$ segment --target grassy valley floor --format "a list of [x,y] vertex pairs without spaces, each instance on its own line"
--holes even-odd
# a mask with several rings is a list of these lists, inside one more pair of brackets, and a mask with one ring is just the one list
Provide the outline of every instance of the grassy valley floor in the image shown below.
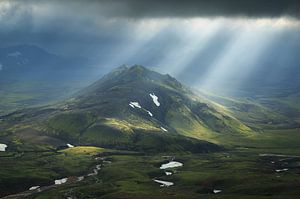
[[[168,154],[144,154],[132,152],[116,151],[91,147],[76,147],[54,152],[23,153],[19,152],[0,152],[0,158],[0,183],[2,196],[21,192],[20,196],[13,196],[5,198],[36,198],[40,199],[81,198],[189,198],[253,198],[257,199],[274,198],[286,198],[291,199],[300,197],[300,142],[294,136],[299,130],[295,129],[275,132],[268,132],[258,135],[250,140],[242,142],[233,147],[229,147],[221,152],[202,154],[174,153]],[[160,169],[161,164],[166,163],[172,159],[182,163],[184,166],[165,170],[173,174],[167,176],[164,170]],[[169,187],[162,187],[153,180],[173,181],[174,185]],[[70,179],[64,185],[53,185],[55,179],[60,179],[66,177]],[[102,165],[96,174],[88,176],[97,165]],[[40,190],[29,191],[23,192],[36,185],[41,186]],[[72,180],[76,176],[86,176],[84,180],[80,181]],[[214,193],[217,189],[222,192]],[[261,143],[266,143],[265,147]]]

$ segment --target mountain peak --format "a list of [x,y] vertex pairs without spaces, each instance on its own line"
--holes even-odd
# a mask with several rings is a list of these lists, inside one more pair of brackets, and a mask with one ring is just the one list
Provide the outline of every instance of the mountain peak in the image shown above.
[[119,71],[130,71],[128,70],[133,71],[139,71],[139,70],[141,71],[146,70],[150,70],[145,67],[141,65],[137,65],[137,64],[130,66],[126,64],[122,64],[124,65],[121,65],[113,70],[112,72]]
[[138,64],[130,66],[123,64],[125,65],[122,65],[115,70],[113,71],[123,72],[127,74],[134,74],[139,75],[137,74],[144,76],[142,75],[146,75],[150,73],[154,73],[154,71],[152,71],[149,69],[141,65],[136,65]]
[[126,65],[128,64],[124,64],[116,68],[112,71],[112,73],[117,71],[118,72],[138,72],[136,73],[145,72],[155,72],[151,70],[144,66],[136,64],[131,66]]
[[146,70],[151,71],[145,67],[141,65],[136,65],[138,64],[131,66],[129,69],[133,71],[146,71],[144,70],[148,71]]
[[138,88],[142,87],[146,89],[157,87],[163,87],[182,92],[186,92],[186,88],[178,81],[174,78],[169,75],[164,75],[157,72],[153,71],[148,68],[141,65],[134,65],[132,66],[122,65],[109,73],[79,94],[94,93],[104,89],[108,89],[112,88],[128,86]]
[[128,70],[129,66],[125,64],[122,65],[118,67],[113,70],[112,71],[112,72],[117,71],[123,71]]
[[152,71],[145,67],[141,65],[136,65],[130,66],[126,65],[122,65],[118,67],[111,72],[106,75],[101,79],[100,78],[99,82],[115,80],[118,81],[127,81],[125,82],[132,81],[136,81],[148,79],[160,79],[164,76],[154,71]]

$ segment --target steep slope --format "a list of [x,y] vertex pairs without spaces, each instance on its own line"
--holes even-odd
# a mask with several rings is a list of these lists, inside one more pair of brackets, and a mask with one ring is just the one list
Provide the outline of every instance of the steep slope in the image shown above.
[[141,66],[136,65],[131,67],[123,66],[118,68],[76,95],[75,97],[52,108],[48,108],[33,110],[8,116],[7,121],[19,121],[19,127],[15,128],[21,135],[23,126],[28,126],[43,135],[45,135],[76,144],[86,144],[109,147],[153,151],[171,151],[175,150],[194,151],[208,151],[218,149],[215,145],[199,140],[211,140],[213,137],[225,135],[242,136],[251,132],[249,128],[230,115],[224,110],[201,100],[201,99],[175,79],[168,75],[163,75],[147,69]]
[[[124,135],[124,141],[132,132],[158,132],[170,135],[183,135],[189,137],[200,139],[206,139],[221,134],[230,134],[239,135],[252,131],[236,119],[210,104],[205,103],[188,89],[175,79],[168,75],[162,75],[138,65],[132,67],[122,66],[105,76],[100,80],[81,92],[71,101],[66,106],[68,110],[61,114],[55,116],[49,120],[48,126],[56,130],[64,130],[60,133],[66,136],[76,137],[81,136],[87,139],[94,141],[98,138],[103,141],[103,137],[111,138],[112,134],[111,132],[115,132],[117,137]],[[69,128],[73,123],[77,125],[79,119],[86,118],[82,129],[75,127],[78,131]],[[98,136],[100,131],[103,131],[103,136]],[[107,131],[109,134],[105,135]],[[85,116],[82,116],[83,112]]]
[[[250,131],[247,127],[224,111],[210,103],[204,101],[175,79],[168,75],[163,75],[149,70],[141,66],[137,65],[129,68],[125,66],[119,68],[92,85],[78,95],[78,97],[68,106],[72,109],[89,109],[98,110],[97,114],[106,117],[118,118],[126,121],[130,123],[136,121],[132,119],[137,117],[152,123],[156,128],[162,126],[174,132],[192,137],[196,137],[200,138],[204,135],[211,132],[218,133],[244,133]],[[130,102],[138,102],[141,108],[134,108],[130,107]],[[157,96],[159,104],[154,103]]]

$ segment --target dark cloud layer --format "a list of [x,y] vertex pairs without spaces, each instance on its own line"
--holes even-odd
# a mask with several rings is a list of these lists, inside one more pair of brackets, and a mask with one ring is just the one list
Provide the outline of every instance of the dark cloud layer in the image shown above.
[[259,17],[276,17],[284,15],[288,15],[294,17],[300,17],[300,0],[53,0],[49,1],[43,0],[10,0],[10,2],[16,3],[15,8],[21,6],[26,7],[27,5],[34,4],[41,6],[56,6],[57,14],[75,12],[77,13],[79,17],[93,14],[94,15],[110,17],[140,18],[147,17],[153,18],[160,17],[181,17],[226,16],[236,16]]
[[[231,17],[246,16],[251,18],[272,17],[288,16],[299,17],[300,11],[300,4],[298,0],[196,0],[50,0],[0,0],[0,47],[18,44],[35,44],[53,52],[72,55],[81,54],[85,56],[92,56],[96,55],[101,60],[111,59],[114,54],[119,54],[120,51],[125,51],[130,47],[141,42],[138,36],[148,31],[152,32],[156,30],[149,28],[147,19],[153,19],[162,24],[164,19],[182,19],[194,17]],[[178,38],[164,46],[160,45],[171,38],[173,33],[180,36],[180,31],[185,28],[173,22],[170,26],[164,29],[153,39],[140,48],[149,49],[155,52],[157,46],[167,52],[172,48],[173,43],[178,43]],[[144,57],[148,57],[150,52],[146,52]],[[226,27],[231,24],[223,24]],[[207,25],[203,25],[204,30]],[[150,37],[146,34],[145,38]]]
[[93,3],[99,6],[107,5],[111,8],[116,6],[118,12],[112,13],[110,14],[122,17],[131,17],[135,18],[144,17],[187,17],[210,16],[237,16],[260,17],[276,17],[286,15],[296,17],[300,17],[300,2],[297,0],[165,0],[161,1],[157,0],[118,0],[116,1],[93,1]]
[[194,17],[214,17],[223,16],[228,17],[247,16],[252,18],[290,16],[299,17],[300,11],[300,4],[298,0],[207,0],[95,0],[0,0],[0,34],[1,42],[0,46],[4,46],[27,43],[38,45],[56,52],[69,54],[84,53],[89,54],[96,51],[109,57],[111,52],[115,50],[115,46],[127,45],[136,40],[135,35],[133,32],[141,21],[151,18],[157,19],[161,22],[161,18],[174,19],[182,19]]

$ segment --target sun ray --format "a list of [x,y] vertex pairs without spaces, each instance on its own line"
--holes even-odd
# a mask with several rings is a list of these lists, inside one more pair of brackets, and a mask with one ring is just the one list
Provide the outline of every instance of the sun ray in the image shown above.
[[[278,36],[280,29],[276,31],[273,29],[267,28],[273,25],[269,23],[263,22],[259,20],[257,21],[253,21],[244,26],[241,26],[236,34],[237,35],[234,40],[224,52],[221,56],[217,57],[213,63],[211,63],[210,69],[206,75],[205,73],[204,78],[196,82],[195,86],[204,90],[221,90],[225,88],[228,90],[231,86],[231,90],[236,89],[247,77],[255,67],[259,66],[257,62],[262,54],[274,40]],[[273,26],[278,26],[276,22]]]

